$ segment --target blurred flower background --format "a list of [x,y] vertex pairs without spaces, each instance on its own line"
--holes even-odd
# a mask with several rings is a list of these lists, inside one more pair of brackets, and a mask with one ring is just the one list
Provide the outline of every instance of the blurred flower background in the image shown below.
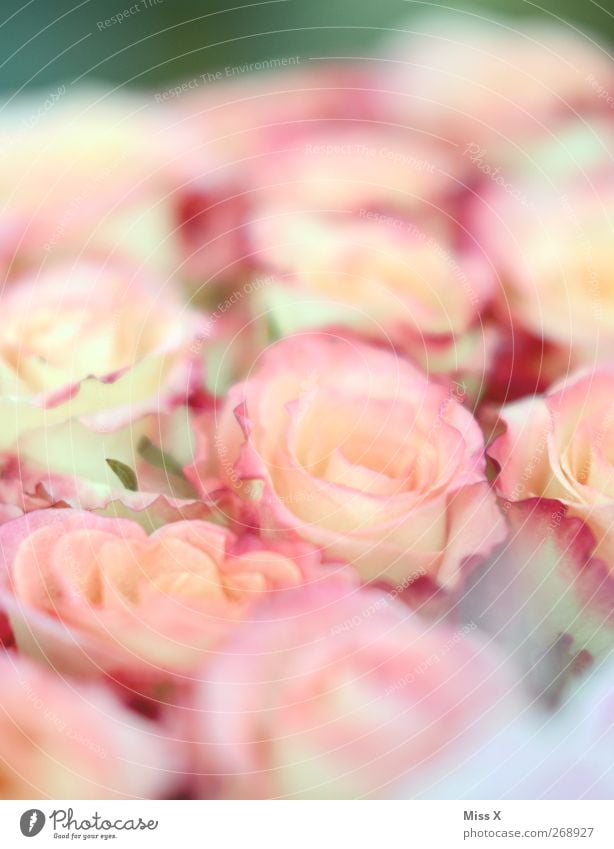
[[0,788],[7,797],[306,798],[611,797],[614,786],[614,450],[614,298],[613,217],[614,65],[608,50],[613,18],[599,5],[503,3],[455,8],[399,0],[365,3],[277,0],[235,8],[167,0],[68,4],[31,2],[3,8],[0,128],[0,662]]
[[[140,8],[153,14],[135,13],[113,29],[98,30],[97,23],[135,4],[103,0],[97,3],[56,0],[24,2],[8,0],[3,4],[1,38],[3,63],[0,84],[8,93],[24,87],[53,87],[82,76],[84,80],[105,80],[115,85],[158,86],[206,72],[282,56],[320,57],[372,55],[375,46],[394,26],[406,27],[413,17],[438,4],[397,0],[381,0],[376,4],[346,0],[312,0],[274,0],[270,2],[229,4],[218,0],[162,0],[149,0]],[[614,36],[614,24],[606,6],[595,3],[577,3],[572,0],[546,0],[539,4],[513,0],[492,0],[480,3],[450,2],[444,6],[460,10],[462,20],[508,14],[516,18],[568,21],[568,28],[590,29],[606,38]]]

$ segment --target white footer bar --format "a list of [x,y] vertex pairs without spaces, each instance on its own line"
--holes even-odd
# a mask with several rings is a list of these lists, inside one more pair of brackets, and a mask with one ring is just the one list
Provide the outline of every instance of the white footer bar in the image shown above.
[[250,849],[328,849],[333,846],[375,849],[437,849],[511,847],[568,847],[592,849],[614,849],[614,805],[610,801],[486,802],[428,801],[363,801],[262,802],[244,801],[103,801],[48,802],[40,801],[0,801],[0,845],[8,847],[86,845],[128,847],[222,849],[246,846]]

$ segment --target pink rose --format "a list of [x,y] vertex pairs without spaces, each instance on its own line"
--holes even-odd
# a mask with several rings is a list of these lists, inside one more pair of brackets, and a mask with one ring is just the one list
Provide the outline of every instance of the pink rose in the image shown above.
[[263,157],[294,144],[312,130],[342,127],[349,122],[373,119],[376,112],[376,97],[370,88],[370,76],[363,67],[346,63],[309,63],[309,67],[295,65],[290,58],[282,73],[252,74],[233,79],[220,70],[216,80],[206,79],[217,74],[206,74],[185,92],[169,90],[161,95],[170,113],[179,116],[181,126],[186,125],[201,142],[203,148],[223,162],[232,163],[237,170],[251,168],[250,157]]
[[370,590],[349,592],[334,581],[299,592],[289,591],[261,606],[258,618],[238,633],[235,639],[204,672],[200,688],[185,717],[187,737],[192,739],[195,769],[201,776],[200,793],[205,796],[214,792],[225,798],[387,798],[401,779],[415,794],[460,761],[496,727],[505,724],[516,706],[512,682],[493,657],[467,636],[476,628],[472,623],[455,630],[430,626],[388,595]]
[[614,142],[610,123],[577,121],[563,125],[554,139],[550,135],[523,149],[523,156],[510,157],[500,179],[484,178],[467,210],[467,224],[490,261],[502,283],[497,315],[512,335],[513,358],[508,367],[515,383],[527,372],[526,351],[539,344],[537,361],[542,383],[565,376],[571,369],[610,361],[614,355],[614,275],[610,256],[611,236],[610,211],[614,202],[614,184],[608,152]]
[[609,452],[614,430],[614,416],[611,397],[614,384],[614,368],[603,366],[595,370],[579,372],[567,380],[552,387],[545,396],[522,400],[502,408],[499,414],[500,425],[505,429],[487,451],[501,468],[495,484],[502,497],[512,502],[538,497],[555,499],[565,506],[569,515],[578,517],[589,526],[597,540],[596,554],[605,560],[611,570],[614,564],[614,469]]
[[496,293],[496,279],[475,249],[467,242],[457,245],[457,235],[448,223],[431,216],[431,221],[362,209],[354,215],[337,217],[313,214],[267,215],[252,225],[258,261],[276,278],[256,289],[256,314],[265,314],[279,333],[287,334],[299,330],[328,327],[350,328],[371,339],[383,341],[403,351],[431,373],[452,374],[459,378],[471,372],[478,383],[486,370],[492,335],[482,324],[482,316]]
[[160,728],[123,708],[111,694],[102,688],[77,686],[13,654],[0,652],[0,783],[3,799],[79,799],[156,798],[172,793],[177,781],[175,772],[183,766],[162,736]]
[[12,509],[10,517],[54,504],[88,510],[105,511],[111,516],[126,512],[143,513],[141,523],[151,525],[165,524],[164,517],[176,512],[175,518],[207,518],[213,505],[202,502],[184,474],[184,468],[194,459],[190,409],[178,405],[172,413],[143,416],[112,432],[100,432],[75,419],[45,428],[34,429],[20,435],[17,454],[1,454],[0,501]]
[[239,541],[227,530],[205,521],[184,521],[166,525],[148,536],[140,525],[127,519],[113,519],[75,510],[44,510],[31,513],[0,526],[0,550],[3,566],[1,606],[8,615],[18,649],[59,669],[89,676],[105,671],[114,674],[137,674],[144,681],[178,675],[201,663],[233,626],[247,614],[253,601],[267,592],[302,583],[308,576],[315,580],[320,573],[317,558],[309,547],[286,544],[268,548],[246,537]]
[[267,350],[246,382],[232,388],[217,421],[213,442],[221,476],[245,501],[248,520],[267,534],[286,535],[290,530],[323,549],[326,556],[351,562],[365,579],[402,583],[424,574],[444,588],[459,583],[464,558],[485,553],[502,537],[503,524],[486,479],[483,438],[475,421],[453,393],[429,381],[414,366],[388,352],[361,343],[316,333],[288,337]]
[[271,209],[287,213],[319,212],[333,219],[345,217],[348,211],[357,214],[362,210],[381,212],[395,218],[406,213],[418,213],[427,219],[445,203],[451,205],[448,214],[454,209],[455,196],[460,190],[449,149],[433,138],[426,138],[411,127],[377,126],[373,120],[304,127],[302,134],[294,138],[291,146],[271,148],[267,157],[255,160],[249,175],[250,187],[263,211],[260,216],[271,215]]
[[4,200],[2,214],[2,258],[10,268],[41,268],[49,262],[90,255],[119,260],[132,260],[165,274],[175,271],[181,256],[175,230],[175,197],[202,157],[190,154],[195,139],[150,98],[90,88],[80,90],[61,85],[46,100],[53,107],[41,109],[41,95],[14,99],[3,111],[0,120],[0,182]]
[[156,94],[174,121],[174,126],[187,130],[198,142],[188,156],[188,178],[176,195],[175,211],[182,256],[181,271],[206,299],[213,281],[225,283],[243,277],[252,264],[247,225],[258,213],[258,206],[280,178],[278,173],[287,161],[296,162],[289,150],[304,149],[304,137],[319,128],[343,127],[346,121],[374,115],[367,73],[361,68],[348,68],[347,63],[327,66],[294,67],[291,59],[282,73],[250,75],[235,79],[219,70]]
[[377,75],[390,120],[410,121],[413,127],[463,146],[472,143],[494,147],[509,147],[549,128],[579,112],[585,115],[607,112],[607,105],[599,90],[613,91],[614,77],[607,49],[599,45],[591,34],[552,20],[521,22],[515,17],[486,20],[470,12],[437,10],[412,19],[409,31],[395,37],[388,46],[387,60]]
[[162,95],[181,126],[200,139],[200,170],[197,157],[191,155],[193,176],[177,195],[179,234],[183,249],[182,272],[201,285],[198,294],[207,298],[203,283],[244,279],[247,272],[258,264],[258,246],[253,243],[251,223],[280,212],[325,211],[332,216],[362,210],[383,210],[392,216],[417,211],[426,215],[446,202],[453,205],[460,191],[456,173],[452,174],[450,151],[432,135],[428,137],[398,123],[381,123],[380,94],[373,90],[369,69],[345,64],[286,69],[284,73],[234,81],[218,79],[213,87],[197,80],[184,91],[170,89]]
[[198,373],[194,345],[202,319],[186,310],[173,294],[162,290],[160,282],[140,279],[130,267],[83,263],[63,267],[15,282],[0,295],[3,320],[0,334],[0,449],[11,448],[21,433],[78,417],[96,429],[115,429],[144,413],[161,411],[185,400]]

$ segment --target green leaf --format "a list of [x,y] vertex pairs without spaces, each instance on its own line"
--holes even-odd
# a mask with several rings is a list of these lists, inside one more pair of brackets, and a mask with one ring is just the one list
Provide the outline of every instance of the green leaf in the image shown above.
[[133,469],[120,461],[106,457],[106,463],[116,476],[125,488],[131,491],[138,491],[138,484],[136,475]]
[[183,476],[183,471],[182,465],[171,455],[165,452],[151,441],[147,436],[143,435],[140,439],[137,446],[137,451],[142,458],[151,465],[168,473]]

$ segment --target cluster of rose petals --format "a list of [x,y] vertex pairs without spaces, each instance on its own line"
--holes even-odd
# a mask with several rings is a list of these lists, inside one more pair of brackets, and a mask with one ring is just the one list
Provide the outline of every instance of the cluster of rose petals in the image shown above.
[[228,529],[200,520],[173,521],[148,536],[139,523],[126,519],[114,519],[83,511],[60,509],[35,511],[0,527],[0,556],[2,563],[1,606],[8,616],[18,650],[58,670],[90,678],[105,673],[138,678],[143,681],[168,680],[199,665],[258,599],[281,588],[291,587],[319,577],[318,557],[305,547],[294,547],[294,558],[282,544],[280,550],[243,540],[239,546]]
[[607,796],[612,787],[605,756],[611,736],[611,655],[614,650],[614,295],[611,228],[612,67],[604,48],[568,28],[470,19],[451,9],[384,40],[379,61],[310,62],[283,71],[128,95],[75,87],[33,123],[30,96],[15,97],[0,114],[0,270],[0,793],[9,797],[382,798]]
[[521,400],[501,408],[499,418],[503,431],[487,449],[500,468],[495,486],[503,498],[516,502],[536,497],[554,499],[566,506],[568,514],[582,519],[591,529],[596,537],[597,552],[611,567],[614,563],[614,456],[612,452],[612,437],[614,433],[614,403],[611,393],[614,382],[614,370],[609,365],[576,373],[561,384],[554,385],[545,395]]
[[222,476],[247,501],[247,513],[255,503],[257,519],[267,532],[288,530],[319,546],[330,557],[349,561],[365,579],[404,584],[424,575],[443,588],[459,583],[464,558],[487,553],[504,535],[503,523],[486,477],[483,438],[477,423],[450,390],[428,381],[418,369],[383,350],[327,334],[296,334],[272,346],[255,365],[247,380],[231,389],[216,422],[215,442]]
[[193,348],[202,318],[187,311],[178,297],[156,282],[140,280],[131,267],[102,265],[88,262],[56,267],[50,272],[14,281],[0,296],[3,320],[0,332],[0,449],[13,448],[21,433],[38,427],[54,425],[78,417],[99,429],[114,429],[146,413],[162,410],[187,398],[197,373]]

